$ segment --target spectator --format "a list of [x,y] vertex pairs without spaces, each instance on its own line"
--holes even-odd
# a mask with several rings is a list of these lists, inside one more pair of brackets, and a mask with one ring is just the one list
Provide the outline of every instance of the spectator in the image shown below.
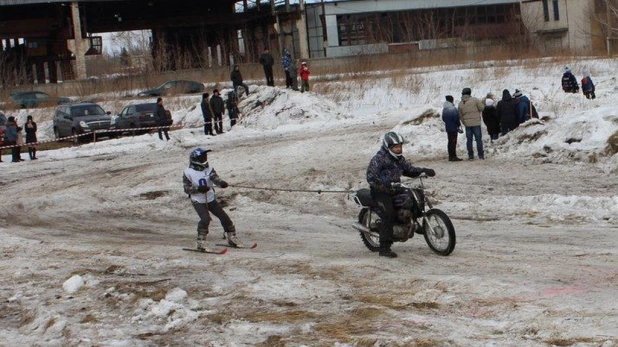
[[447,133],[448,142],[447,145],[447,149],[449,157],[449,161],[461,161],[462,159],[457,157],[456,151],[456,147],[458,135],[458,132],[461,128],[461,123],[459,117],[458,111],[454,104],[454,97],[448,94],[445,98],[446,100],[443,105],[442,115],[442,119],[445,124],[445,129]]
[[208,99],[209,95],[208,93],[202,93],[202,100],[200,105],[202,111],[204,122],[204,131],[205,135],[215,136],[215,133],[213,131],[213,116],[214,114]]
[[584,71],[584,77],[581,81],[582,89],[583,94],[585,95],[587,99],[594,99],[596,98],[595,91],[595,86],[590,76],[590,72],[588,71]]
[[530,119],[530,101],[527,96],[523,95],[520,90],[516,89],[515,93],[513,95],[515,102],[516,116],[518,124],[522,124]]
[[238,87],[241,86],[243,87],[247,96],[250,94],[248,85],[243,82],[243,78],[241,73],[239,69],[239,65],[237,64],[236,64],[231,74],[231,80],[233,84],[233,88],[235,93],[239,97],[238,91]]
[[497,110],[497,116],[500,121],[501,133],[502,136],[506,135],[509,132],[517,128],[519,124],[517,120],[517,116],[516,112],[515,101],[508,90],[504,88],[502,99],[498,103],[496,108]]
[[236,126],[237,119],[239,115],[239,111],[237,105],[237,101],[238,101],[235,94],[231,91],[227,94],[226,106],[230,120],[230,128],[232,128],[235,124]]
[[157,129],[160,140],[163,140],[162,132],[163,134],[164,132],[167,142],[170,138],[168,134],[168,130],[169,122],[168,118],[167,113],[163,105],[163,99],[160,97],[157,99],[155,111],[155,117],[157,121]]
[[[0,147],[4,146],[4,132],[1,126],[0,128]],[[1,156],[2,154],[2,149],[0,149],[0,162],[2,162]]]
[[295,91],[298,91],[298,82],[297,75],[298,69],[295,58],[291,60],[289,73],[291,81],[291,89]]
[[572,73],[570,68],[568,66],[566,67],[565,67],[563,71],[564,71],[561,82],[562,84],[563,91],[567,93],[578,93],[579,91],[579,87],[577,81],[575,77]]
[[21,149],[18,142],[19,135],[22,130],[22,128],[17,125],[16,121],[14,116],[9,116],[7,120],[6,127],[5,139],[4,144],[6,146],[15,146],[11,148],[12,162],[18,162],[22,161],[20,154]]
[[274,60],[274,59],[268,48],[265,48],[263,53],[260,55],[259,62],[263,67],[266,79],[267,85],[270,86],[274,86],[273,70]]
[[489,93],[486,98],[484,102],[485,106],[482,112],[482,118],[485,125],[490,138],[491,143],[499,138],[500,130],[500,120],[498,116],[497,110],[494,104],[495,104],[494,95]]
[[210,105],[212,109],[214,116],[214,127],[217,134],[223,134],[222,121],[222,117],[225,110],[225,105],[223,100],[221,97],[218,89],[214,89],[213,94],[210,99]]
[[307,62],[303,62],[302,61],[301,66],[299,73],[301,77],[301,93],[303,93],[310,90],[309,87],[309,80],[310,70],[308,69]]
[[479,159],[485,159],[482,140],[481,125],[481,113],[484,109],[483,103],[478,99],[474,97],[471,97],[471,88],[464,88],[462,91],[462,99],[459,104],[458,110],[460,119],[465,128],[467,142],[466,142],[469,160],[474,160],[474,152],[472,143],[473,139],[475,140]]
[[292,87],[292,81],[290,71],[291,65],[293,60],[289,51],[287,48],[284,48],[282,58],[282,63],[284,70],[286,78],[286,89],[288,89]]
[[37,124],[33,121],[33,117],[30,115],[27,116],[27,121],[24,125],[26,136],[26,144],[32,143],[28,147],[28,151],[30,160],[34,160],[39,159],[36,157],[37,129]]

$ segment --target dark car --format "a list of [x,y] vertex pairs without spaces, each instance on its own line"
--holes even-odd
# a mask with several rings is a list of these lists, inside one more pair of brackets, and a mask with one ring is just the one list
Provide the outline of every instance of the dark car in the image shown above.
[[[6,133],[6,131],[7,117],[3,114],[5,113],[0,112],[0,130],[2,133],[2,134]],[[2,139],[0,135],[0,143],[1,143],[3,139]]]
[[[53,119],[53,129],[56,140],[67,136],[76,135],[87,134],[103,130],[108,131],[111,123],[111,112],[106,112],[100,105],[93,103],[77,103],[79,104],[63,105],[57,106],[54,112]],[[109,132],[97,132],[97,136],[109,136]],[[71,140],[75,143],[80,143],[81,137],[76,137]]]
[[165,83],[156,88],[144,91],[138,94],[138,96],[145,97],[149,96],[154,97],[168,95],[181,94],[202,93],[206,90],[202,83],[196,81],[180,80],[173,80]]
[[32,108],[42,106],[49,106],[69,103],[72,101],[68,98],[64,97],[53,97],[46,93],[39,91],[24,91],[22,92],[11,93],[10,98],[11,102],[15,108]]
[[[155,114],[156,102],[151,103],[145,103],[129,105],[125,107],[116,117],[112,122],[110,129],[126,129],[134,135],[137,133],[144,133],[150,130],[130,130],[136,128],[153,127],[157,126],[157,122],[154,112]],[[166,110],[166,113],[171,117],[170,111]]]

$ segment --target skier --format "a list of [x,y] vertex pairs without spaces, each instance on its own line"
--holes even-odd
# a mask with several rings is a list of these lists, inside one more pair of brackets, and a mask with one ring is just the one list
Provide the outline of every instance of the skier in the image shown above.
[[391,258],[397,257],[397,254],[390,249],[393,242],[393,226],[396,212],[393,206],[393,198],[401,192],[397,189],[401,176],[416,177],[423,173],[431,177],[435,176],[434,169],[415,167],[402,156],[404,139],[400,134],[391,131],[385,134],[383,139],[381,148],[371,160],[366,173],[368,182],[370,186],[372,199],[376,202],[380,211],[381,222],[379,228],[379,239],[380,244],[379,255]]
[[232,247],[244,247],[236,235],[235,227],[230,218],[216,199],[214,186],[216,185],[222,188],[228,188],[228,183],[221,179],[216,172],[213,167],[209,166],[207,159],[207,153],[212,151],[207,149],[196,148],[189,155],[190,162],[188,168],[184,170],[183,179],[184,192],[188,194],[195,209],[200,219],[197,225],[197,249],[201,251],[211,251],[206,246],[206,237],[211,219],[210,212],[212,212],[220,221],[228,241],[228,245]]

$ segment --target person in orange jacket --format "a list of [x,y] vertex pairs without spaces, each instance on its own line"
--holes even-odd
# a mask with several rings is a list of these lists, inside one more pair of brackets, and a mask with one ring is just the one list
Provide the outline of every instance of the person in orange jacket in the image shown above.
[[310,70],[308,69],[307,62],[302,61],[301,65],[301,69],[300,67],[299,74],[300,74],[302,83],[301,84],[301,93],[305,91],[309,91],[309,80]]

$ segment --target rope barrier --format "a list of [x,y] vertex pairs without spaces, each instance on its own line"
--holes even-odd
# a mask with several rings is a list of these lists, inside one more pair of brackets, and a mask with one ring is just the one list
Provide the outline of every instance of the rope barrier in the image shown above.
[[98,130],[81,134],[62,137],[55,139],[26,143],[19,144],[6,146],[0,146],[0,150],[9,148],[29,146],[30,147],[45,143],[56,142],[73,139],[86,136],[96,136],[96,134],[105,133],[121,132],[125,132],[145,130],[152,130],[161,129],[168,128],[166,129],[178,128],[182,128],[182,125],[173,125],[169,126],[146,127],[134,128],[113,129],[105,130]]
[[297,192],[316,193],[320,194],[325,193],[351,193],[355,190],[320,190],[298,189],[293,189],[277,188],[259,187],[255,187],[239,185],[229,185],[229,187],[258,190],[274,191]]

